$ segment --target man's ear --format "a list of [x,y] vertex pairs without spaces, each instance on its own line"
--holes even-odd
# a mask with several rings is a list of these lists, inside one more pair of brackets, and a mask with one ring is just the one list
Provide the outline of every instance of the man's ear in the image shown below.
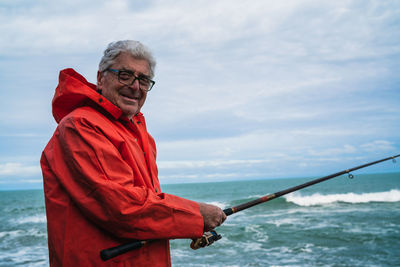
[[103,84],[104,74],[104,73],[99,71],[97,73],[97,86],[100,90]]

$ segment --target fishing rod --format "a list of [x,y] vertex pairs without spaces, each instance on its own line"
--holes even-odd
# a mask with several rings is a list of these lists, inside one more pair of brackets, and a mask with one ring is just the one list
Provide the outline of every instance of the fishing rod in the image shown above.
[[[399,157],[400,154],[393,156],[389,157],[379,160],[368,163],[326,176],[280,191],[272,194],[266,195],[254,200],[229,208],[222,210],[228,216],[241,211],[260,204],[274,199],[293,192],[325,181],[339,176],[344,174],[348,174],[349,179],[355,178],[350,172],[360,169],[386,161],[391,159],[394,163],[396,162],[395,158]],[[153,240],[136,240],[129,243],[106,249],[105,249],[100,252],[100,256],[103,261],[113,258],[117,256],[135,249],[139,249]],[[196,249],[210,245],[222,237],[213,230],[205,233],[202,237],[195,240],[190,245],[192,249]]]

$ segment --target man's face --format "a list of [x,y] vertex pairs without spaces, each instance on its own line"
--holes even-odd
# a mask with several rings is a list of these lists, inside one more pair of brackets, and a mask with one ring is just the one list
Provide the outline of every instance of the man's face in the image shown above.
[[[131,86],[125,85],[119,82],[117,74],[110,71],[98,72],[97,79],[97,83],[98,89],[102,90],[102,95],[115,105],[121,109],[124,115],[130,118],[138,113],[146,100],[147,92],[139,88],[139,85],[137,79]],[[134,72],[136,76],[144,75],[149,76],[149,66],[147,60],[137,59],[125,52],[121,52],[115,60],[115,63],[110,68],[118,70],[125,70]]]

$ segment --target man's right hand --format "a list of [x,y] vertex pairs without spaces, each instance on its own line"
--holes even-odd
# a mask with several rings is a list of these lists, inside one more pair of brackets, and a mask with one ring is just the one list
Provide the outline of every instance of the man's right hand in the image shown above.
[[204,232],[207,232],[219,226],[225,221],[226,217],[226,216],[222,209],[218,207],[217,206],[199,202],[200,210],[201,215],[203,216],[204,224]]

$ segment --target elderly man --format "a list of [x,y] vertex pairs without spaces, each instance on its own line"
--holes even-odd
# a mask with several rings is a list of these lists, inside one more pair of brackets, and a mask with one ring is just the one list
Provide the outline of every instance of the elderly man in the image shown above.
[[[60,72],[59,82],[52,104],[54,117],[58,124],[54,134],[42,154],[41,163],[43,174],[47,220],[50,266],[170,266],[169,239],[201,237],[203,233],[222,224],[226,217],[222,210],[215,206],[196,202],[161,192],[156,163],[156,148],[154,140],[147,131],[144,118],[140,110],[155,82],[153,81],[155,61],[148,49],[139,42],[127,40],[111,43],[105,51],[100,63],[97,78],[97,86],[88,82],[80,75],[72,69],[66,69]],[[141,248],[122,255],[106,262],[101,261],[99,255],[100,250],[127,242],[132,239],[147,240],[156,240]]]

